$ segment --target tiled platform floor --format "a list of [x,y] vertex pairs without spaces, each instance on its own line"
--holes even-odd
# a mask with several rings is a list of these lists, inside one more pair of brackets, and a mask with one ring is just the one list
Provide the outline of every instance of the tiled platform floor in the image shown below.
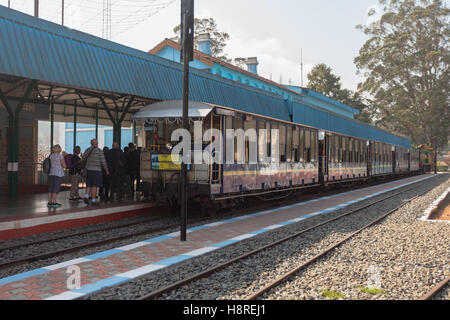
[[[133,278],[206,253],[254,236],[261,233],[308,218],[314,215],[328,213],[362,200],[381,194],[412,183],[431,178],[432,174],[408,178],[376,186],[325,197],[280,208],[263,211],[243,217],[239,217],[194,228],[188,230],[187,242],[179,242],[179,232],[174,233],[147,240],[54,265],[45,267],[8,277],[0,280],[0,299],[73,299],[109,286],[115,285]],[[80,289],[71,289],[66,285],[71,274],[67,268],[73,265],[80,267],[81,285]]]

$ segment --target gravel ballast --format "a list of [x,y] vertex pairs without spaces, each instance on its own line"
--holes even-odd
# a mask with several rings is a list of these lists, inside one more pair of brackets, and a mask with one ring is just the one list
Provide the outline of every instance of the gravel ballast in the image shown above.
[[[323,295],[325,289],[343,294],[344,299],[414,299],[424,294],[448,273],[448,262],[450,226],[446,224],[431,224],[417,220],[429,204],[444,190],[450,185],[449,175],[439,175],[429,180],[417,184],[415,188],[353,215],[344,218],[277,246],[266,250],[225,269],[207,278],[196,281],[183,288],[162,296],[163,299],[241,299],[255,291],[262,285],[269,283],[285,271],[310,258],[329,245],[341,239],[399,204],[404,200],[428,190],[433,190],[415,200],[375,226],[352,239],[313,265],[300,272],[298,276],[269,292],[263,299],[329,299]],[[317,216],[255,237],[136,279],[117,287],[107,288],[81,298],[83,299],[134,299],[169,284],[189,276],[293,233],[328,219],[335,215],[374,201],[376,197],[329,214]],[[381,293],[373,294],[363,292],[369,278],[374,282],[379,279]]]

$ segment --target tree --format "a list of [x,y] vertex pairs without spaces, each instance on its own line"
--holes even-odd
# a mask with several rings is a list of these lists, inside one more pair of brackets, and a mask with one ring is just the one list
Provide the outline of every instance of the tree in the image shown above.
[[379,21],[366,26],[356,26],[370,37],[359,51],[359,56],[354,59],[359,74],[364,74],[366,80],[358,85],[360,91],[372,95],[376,107],[373,111],[379,125],[406,134],[412,138],[413,143],[418,144],[425,143],[435,148],[446,144],[450,133],[448,97],[449,72],[448,65],[450,54],[448,44],[448,38],[450,31],[448,17],[449,11],[441,0],[380,0],[384,12]]
[[247,59],[242,57],[236,57],[238,58],[234,58],[232,62],[234,65],[240,68],[245,70],[247,65],[246,63]]
[[[206,18],[202,19],[196,18],[194,20],[194,39],[197,39],[200,34],[206,33],[210,33],[211,43],[211,48],[212,56],[227,62],[232,62],[227,58],[227,54],[223,54],[224,48],[226,47],[226,43],[229,39],[229,34],[225,32],[220,32],[217,28],[217,24],[213,18]],[[181,26],[179,25],[173,29],[175,36],[170,39],[175,41],[180,42],[180,32]]]
[[347,89],[342,89],[339,76],[333,74],[332,69],[325,64],[319,64],[315,66],[307,76],[308,80],[308,88],[309,88],[328,97],[336,100],[360,111],[360,114],[356,116],[356,119],[367,123],[371,123],[370,111],[370,102],[357,92]]
[[337,76],[332,73],[332,69],[325,64],[322,63],[315,66],[307,76],[308,82],[308,88],[320,93],[333,99],[338,99],[341,95],[340,91],[341,91],[340,77]]

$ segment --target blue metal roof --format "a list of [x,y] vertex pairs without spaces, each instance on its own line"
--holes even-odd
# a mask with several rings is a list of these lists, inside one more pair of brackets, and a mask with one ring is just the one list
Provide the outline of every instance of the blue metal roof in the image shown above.
[[323,111],[299,101],[293,101],[293,121],[299,123],[334,132],[370,140],[374,140],[408,148],[410,148],[410,141],[406,138],[389,133],[383,130],[356,120],[328,112]]
[[[0,5],[0,74],[6,74],[74,87],[110,92],[157,100],[169,100],[180,99],[182,94],[182,65],[153,55],[84,33],[10,9]],[[190,76],[190,99],[237,108],[247,111],[285,120],[289,120],[289,115],[286,109],[284,100],[273,94],[263,92],[199,70],[191,69]]]
[[[177,63],[131,48],[12,10],[0,5],[0,74],[18,76],[67,86],[129,95],[156,100],[172,100],[181,99],[182,89],[182,66]],[[190,69],[190,99],[229,107],[286,121],[291,121],[341,133],[400,145],[409,146],[409,141],[350,119],[345,119],[337,115],[308,106],[303,102],[285,100],[277,95],[216,76],[200,70]]]

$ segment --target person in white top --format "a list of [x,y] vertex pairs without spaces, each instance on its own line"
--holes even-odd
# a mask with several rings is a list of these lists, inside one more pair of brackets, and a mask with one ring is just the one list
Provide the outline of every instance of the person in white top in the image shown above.
[[62,179],[64,176],[64,169],[66,168],[66,164],[64,158],[61,154],[62,149],[61,149],[60,145],[56,145],[52,147],[52,152],[50,156],[51,165],[49,174],[48,179],[48,202],[47,207],[58,207],[62,205],[56,202],[57,195],[60,191]]

